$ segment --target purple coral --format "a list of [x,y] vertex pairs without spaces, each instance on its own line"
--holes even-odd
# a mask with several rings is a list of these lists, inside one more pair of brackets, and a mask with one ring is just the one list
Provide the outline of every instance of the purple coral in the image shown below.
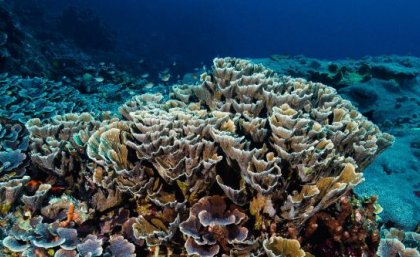
[[234,204],[227,205],[225,197],[215,195],[203,198],[190,209],[190,214],[188,219],[180,224],[180,229],[182,233],[188,237],[185,246],[188,254],[196,254],[202,256],[214,256],[221,251],[228,254],[230,250],[234,248],[232,244],[246,240],[248,233],[248,229],[242,226],[247,219],[247,215],[239,210]]
[[97,236],[93,235],[88,235],[85,239],[83,243],[77,245],[77,249],[80,255],[83,256],[101,256],[103,251],[102,245],[103,241],[102,239],[98,239]]
[[115,236],[110,238],[110,251],[112,252],[112,256],[119,257],[134,257],[135,255],[135,246],[122,236]]

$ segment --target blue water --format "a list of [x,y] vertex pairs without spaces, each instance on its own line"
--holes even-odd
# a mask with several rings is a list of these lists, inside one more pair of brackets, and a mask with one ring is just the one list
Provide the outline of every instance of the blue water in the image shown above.
[[[220,0],[156,0],[152,1],[138,0],[123,0],[119,1],[109,0],[67,1],[66,4],[89,7],[102,16],[109,25],[118,33],[121,48],[148,59],[175,59],[189,63],[206,62],[215,56],[257,57],[280,53],[293,55],[300,54],[321,58],[357,58],[367,55],[395,54],[420,56],[420,0],[404,0],[400,1],[386,0],[323,1],[303,0],[296,1],[290,0],[281,1],[275,0],[260,1]],[[58,2],[50,0],[50,7]]]

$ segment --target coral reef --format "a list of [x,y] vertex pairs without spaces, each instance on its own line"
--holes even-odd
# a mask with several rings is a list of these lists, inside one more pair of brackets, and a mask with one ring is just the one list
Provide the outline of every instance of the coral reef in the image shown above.
[[11,178],[20,177],[24,175],[26,171],[26,166],[28,166],[29,154],[28,156],[29,137],[29,133],[24,124],[19,122],[4,118],[0,118],[0,182],[5,181]]
[[23,78],[19,76],[14,76],[0,75],[0,115],[25,122],[30,118],[38,118],[45,119],[54,117],[55,115],[73,112],[81,112],[87,110],[88,106],[77,90],[76,92],[73,87],[63,86],[62,83],[57,83],[41,78]]
[[83,69],[86,73],[58,82],[38,77],[28,78],[24,78],[20,76],[12,76],[5,74],[0,74],[0,115],[6,117],[26,123],[25,122],[32,118],[37,118],[44,120],[68,113],[90,112],[95,116],[104,111],[116,111],[123,101],[133,95],[148,92],[142,87],[147,81],[134,78],[123,72],[118,72],[113,65],[102,64],[95,67],[91,66]]
[[[2,223],[4,253],[21,252],[25,255],[88,256],[112,255],[117,256],[176,256],[189,255],[212,256],[232,255],[237,256],[311,256],[325,250],[328,245],[337,245],[340,254],[360,253],[369,256],[376,250],[378,240],[373,206],[375,200],[353,200],[351,190],[363,180],[363,171],[384,149],[392,144],[393,137],[381,131],[363,116],[347,101],[341,98],[334,89],[319,83],[279,76],[262,66],[237,58],[214,59],[213,73],[201,75],[201,85],[176,85],[168,101],[161,95],[147,94],[134,97],[119,108],[122,119],[106,113],[101,116],[93,116],[87,113],[58,115],[43,120],[35,118],[28,121],[32,166],[28,176],[10,181],[1,188],[12,191]],[[318,233],[326,233],[319,246],[315,245]],[[340,225],[343,230],[337,231],[336,225]]]
[[380,238],[377,219],[377,215],[382,209],[376,202],[376,197],[364,198],[358,198],[354,196],[343,196],[337,204],[332,206],[330,209],[322,211],[314,215],[309,221],[302,239],[304,246],[305,244],[313,255],[317,256],[375,256],[375,250],[378,246]]
[[[137,68],[143,75],[135,76],[104,60],[126,58],[116,52],[114,35],[94,13],[69,8],[57,19],[43,10],[41,1],[0,2],[0,256],[183,256],[190,255],[213,256],[418,256],[418,234],[394,229],[377,231],[380,224],[411,230],[419,226],[417,214],[420,210],[419,149],[419,105],[420,59],[413,57],[385,56],[329,61],[303,57],[273,56],[269,59],[245,60],[228,58],[215,60],[213,70],[202,75],[200,85],[193,87],[206,67],[197,69],[171,90],[168,84],[178,78],[169,72],[181,67],[158,61],[131,60],[124,69]],[[382,133],[370,121],[378,125],[380,129],[396,136],[396,143],[372,162],[393,141],[390,136]],[[158,69],[166,69],[159,73],[159,82],[151,81]],[[377,201],[384,207],[380,220]],[[282,75],[305,78],[294,79]]]
[[391,56],[366,57],[360,60],[321,60],[299,56],[294,57],[282,56],[273,56],[269,59],[255,59],[254,62],[261,63],[282,75],[288,75],[294,77],[301,77],[311,81],[324,83],[337,89],[340,94],[345,98],[350,100],[358,107],[359,111],[373,121],[384,130],[393,130],[407,126],[411,128],[416,127],[420,124],[420,115],[418,106],[420,102],[418,96],[420,93],[417,85],[420,80],[420,59],[415,57]]
[[[109,47],[115,47],[115,39],[100,19],[91,11],[84,13],[72,8],[65,10],[60,18],[54,17],[45,10],[44,1],[21,0],[19,3],[0,1],[0,74],[2,85],[0,89],[1,95],[16,97],[15,101],[19,102],[20,97],[25,102],[29,96],[18,96],[14,94],[20,90],[20,86],[16,88],[3,88],[3,83],[20,84],[20,80],[26,80],[26,83],[40,83],[39,80],[51,87],[51,91],[34,85],[38,92],[47,92],[54,96],[58,95],[67,101],[78,103],[86,97],[93,100],[93,110],[99,109],[107,111],[115,110],[127,99],[134,95],[157,90],[164,92],[168,91],[167,86],[161,83],[153,83],[147,80],[140,75],[135,76],[128,72],[119,70],[114,64],[102,61],[112,59],[119,63],[119,68],[123,67],[128,70],[127,63],[119,62],[114,51],[110,51]],[[53,111],[47,118],[59,114],[85,111],[89,104],[84,104],[85,110],[76,108],[73,110],[64,103],[67,109],[62,111]],[[41,112],[43,108],[50,105],[44,102],[33,102],[40,105],[37,111]],[[0,109],[14,110],[11,106],[4,107],[0,99]],[[21,109],[15,109],[15,116],[23,113]],[[91,48],[93,43],[96,51],[88,51],[84,48]],[[51,103],[51,108],[57,108],[57,103]],[[98,49],[100,45],[104,47],[103,51]],[[82,94],[67,92],[71,90]],[[84,43],[80,41],[89,38]],[[34,116],[41,118],[38,114]]]
[[420,249],[420,234],[413,232],[405,232],[396,228],[392,228],[388,230],[386,228],[383,232],[385,237],[381,241],[378,250],[377,255],[380,257],[394,257],[399,256],[416,257],[420,256],[419,247]]
[[[418,198],[420,194],[419,159],[419,135],[420,115],[419,111],[420,99],[419,85],[420,81],[420,59],[412,56],[389,56],[367,57],[360,60],[321,60],[299,56],[294,57],[282,56],[272,56],[271,58],[251,60],[257,63],[262,63],[282,75],[289,75],[295,77],[302,77],[308,80],[325,83],[337,89],[338,93],[356,105],[359,111],[380,127],[384,131],[388,132],[396,136],[395,144],[382,154],[365,172],[366,182],[356,188],[355,192],[363,196],[378,195],[378,202],[385,208],[381,216],[384,222],[390,222],[401,228],[412,230],[420,223],[417,217],[420,210],[420,202]],[[398,187],[390,187],[391,184],[398,184]]]

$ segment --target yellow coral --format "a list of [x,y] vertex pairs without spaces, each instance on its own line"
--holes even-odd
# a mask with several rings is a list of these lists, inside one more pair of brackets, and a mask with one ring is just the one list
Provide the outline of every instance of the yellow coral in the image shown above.
[[305,251],[301,249],[300,244],[298,240],[290,239],[286,239],[282,237],[278,237],[274,236],[269,239],[264,240],[263,245],[264,248],[266,253],[269,257],[305,257],[310,255],[306,255]]

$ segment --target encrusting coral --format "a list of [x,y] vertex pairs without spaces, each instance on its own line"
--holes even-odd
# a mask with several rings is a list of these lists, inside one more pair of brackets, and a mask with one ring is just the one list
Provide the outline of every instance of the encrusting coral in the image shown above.
[[[342,215],[335,216],[329,211],[341,199],[349,199],[352,189],[363,181],[363,169],[394,140],[392,136],[383,133],[362,115],[347,101],[338,96],[335,90],[322,84],[288,77],[280,77],[268,69],[241,59],[226,58],[214,60],[213,74],[203,74],[201,86],[181,85],[175,86],[169,100],[165,102],[161,95],[136,96],[121,107],[122,120],[110,117],[96,119],[88,114],[71,114],[55,117],[47,121],[31,120],[27,123],[31,136],[31,158],[36,168],[31,174],[41,181],[21,205],[11,209],[16,213],[29,214],[41,222],[47,211],[45,204],[48,199],[55,199],[57,210],[49,210],[48,226],[58,225],[67,229],[75,229],[77,237],[68,241],[63,229],[51,230],[57,241],[53,247],[46,248],[30,237],[18,240],[27,244],[24,251],[54,250],[55,256],[110,256],[132,256],[140,254],[152,256],[311,256],[311,237],[316,234],[315,224],[325,223],[328,229],[331,218],[338,224],[353,222],[348,215],[356,211],[343,203]],[[3,239],[3,245],[10,251],[16,251],[13,236]],[[74,217],[63,211],[63,205],[58,204],[60,197],[68,204],[65,208],[69,213],[72,208],[80,213]],[[40,235],[30,225],[27,232],[49,243],[47,234]],[[355,225],[353,231],[363,234],[368,227]],[[367,245],[362,254],[370,254],[371,250]],[[3,230],[7,233],[15,228],[9,225]],[[69,205],[85,206],[80,210]],[[48,174],[41,177],[35,172]],[[64,246],[71,242],[72,248]],[[14,219],[8,216],[9,224]],[[350,223],[344,229],[352,228]]]

